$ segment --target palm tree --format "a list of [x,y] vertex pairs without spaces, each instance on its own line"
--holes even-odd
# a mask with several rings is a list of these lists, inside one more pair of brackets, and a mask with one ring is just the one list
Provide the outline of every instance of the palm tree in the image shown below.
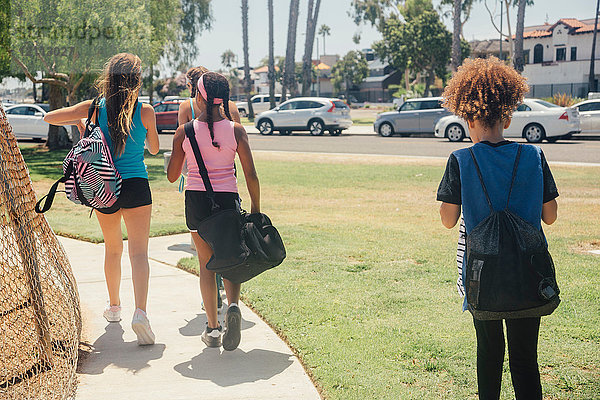
[[323,36],[323,55],[327,54],[326,53],[325,46],[325,38],[326,36],[330,36],[330,28],[328,25],[324,24],[319,28],[318,34],[319,36]]
[[524,16],[525,12],[526,0],[518,0],[517,23],[516,27],[515,42],[514,60],[513,61],[515,69],[521,73],[524,69],[523,43],[524,21]]
[[312,56],[314,40],[315,39],[316,27],[321,0],[317,0],[315,5],[313,0],[309,0],[308,4],[307,25],[305,43],[305,45],[302,68],[302,96],[308,96],[310,93],[310,89],[312,81]]
[[232,66],[236,61],[236,56],[234,52],[230,49],[227,50],[221,54],[221,64],[227,68],[231,68]]
[[284,74],[282,95],[281,100],[285,102],[286,94],[286,90],[289,90],[293,96],[297,94],[297,91],[295,75],[295,56],[296,34],[299,10],[299,0],[290,0],[290,8],[288,28],[287,43]]
[[273,13],[273,0],[268,0],[268,8],[269,30],[269,48],[268,71],[269,90],[269,94],[270,108],[272,109],[276,106],[275,95],[275,77],[274,54],[274,36],[273,19],[274,21]]
[[453,0],[453,27],[452,50],[452,67],[455,72],[461,64],[461,40],[460,36],[461,32],[461,16],[462,0]]
[[254,112],[252,107],[251,96],[251,85],[250,72],[249,59],[248,36],[248,0],[241,0],[242,15],[243,37],[244,68],[244,86],[247,99],[248,109],[248,118],[253,120],[254,116]]

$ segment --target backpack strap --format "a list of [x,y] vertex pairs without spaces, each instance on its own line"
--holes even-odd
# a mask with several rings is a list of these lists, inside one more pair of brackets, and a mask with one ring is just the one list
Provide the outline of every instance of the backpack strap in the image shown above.
[[[88,110],[88,116],[84,133],[84,134],[86,138],[89,134],[89,126],[91,122],[92,124],[92,117],[94,112],[97,107],[98,109],[98,98],[94,98]],[[97,115],[96,118],[96,122],[98,118],[98,116]]]
[[522,146],[521,144],[518,144],[518,148],[512,173],[511,182],[508,195],[506,206],[505,208],[508,209],[511,194],[513,187],[514,181],[516,176],[518,164],[519,164],[521,154]]
[[208,198],[211,203],[211,209],[214,213],[220,209],[219,205],[215,202],[214,197],[214,191],[209,177],[208,172],[202,157],[195,135],[194,124],[193,120],[188,122],[184,126],[186,136],[190,142],[196,161],[198,166],[199,172],[203,181]]
[[[35,208],[36,213],[44,213],[50,209],[53,203],[58,187],[59,183],[65,183],[68,179],[74,172],[73,163],[71,162],[68,166],[66,171],[62,177],[53,184],[48,193],[44,196],[36,203]],[[43,206],[40,205],[44,202]]]
[[489,196],[485,185],[483,179],[481,171],[479,166],[477,162],[473,151],[471,147],[467,149],[469,150],[469,151],[473,161],[476,168],[477,174],[479,178],[486,199],[491,212],[494,212],[494,210]]

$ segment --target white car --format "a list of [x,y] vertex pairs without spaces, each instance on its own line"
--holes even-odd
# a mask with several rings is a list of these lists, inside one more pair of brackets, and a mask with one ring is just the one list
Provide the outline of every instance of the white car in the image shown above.
[[287,101],[272,110],[261,113],[256,117],[255,125],[261,134],[266,135],[271,135],[274,131],[278,131],[282,135],[289,135],[293,131],[304,131],[308,130],[312,135],[317,136],[322,135],[326,129],[333,137],[341,134],[342,130],[349,128],[352,124],[349,107],[342,101],[338,99],[334,99],[315,97],[299,97]]
[[9,122],[12,127],[15,137],[19,139],[24,139],[46,140],[48,134],[49,124],[43,120],[48,110],[46,104],[39,105],[37,104],[20,104],[7,107],[5,111]]
[[[554,142],[562,138],[568,138],[573,134],[581,132],[579,114],[576,107],[565,108],[539,99],[525,99],[517,108],[513,114],[511,123],[508,129],[504,130],[504,136],[508,138],[523,137],[529,142],[538,143],[544,140]],[[462,119],[454,115],[441,118],[435,125],[435,137],[448,138],[449,141],[458,142],[469,136],[467,123]]]
[[578,103],[574,105],[579,111],[581,131],[583,133],[600,133],[600,99],[591,99]]
[[[270,97],[267,93],[267,95],[256,95],[251,98],[253,110],[255,115],[257,115],[262,112],[267,111],[271,109],[270,104]],[[248,114],[248,105],[247,101],[235,102],[238,109],[239,113],[241,117],[246,117]],[[275,101],[278,105],[281,101],[281,94],[275,94]],[[288,98],[290,96],[285,96]]]

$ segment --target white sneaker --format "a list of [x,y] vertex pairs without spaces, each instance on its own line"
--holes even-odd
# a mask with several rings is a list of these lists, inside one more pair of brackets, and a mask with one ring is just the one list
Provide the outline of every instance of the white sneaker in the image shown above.
[[112,306],[108,304],[105,309],[103,313],[104,318],[109,322],[117,322],[121,321],[121,307],[120,305],[116,306]]
[[155,343],[155,336],[151,329],[149,321],[145,312],[137,307],[132,320],[132,330],[136,333],[138,345],[151,345]]

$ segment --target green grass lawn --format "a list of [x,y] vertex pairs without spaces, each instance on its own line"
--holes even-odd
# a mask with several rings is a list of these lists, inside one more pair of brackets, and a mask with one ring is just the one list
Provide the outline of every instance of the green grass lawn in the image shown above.
[[[457,275],[455,260],[457,229],[447,230],[440,224],[435,193],[443,171],[443,163],[420,164],[371,158],[358,161],[350,157],[276,156],[262,153],[255,156],[262,189],[262,207],[282,233],[289,256],[282,265],[243,285],[243,299],[271,324],[293,347],[327,399],[476,399],[475,336],[470,313],[461,313],[461,301],[454,289]],[[600,392],[600,257],[585,253],[586,249],[600,246],[600,168],[554,166],[553,170],[560,192],[558,222],[545,229],[556,266],[563,302],[554,314],[542,320],[539,357],[543,388],[547,399],[594,399]],[[184,230],[182,195],[163,177],[161,157],[148,157],[154,203],[152,234]],[[85,208],[71,205],[61,196],[62,202],[46,215],[57,232],[94,240],[99,238],[97,221],[88,219]],[[54,161],[33,150],[24,149],[36,188],[49,187],[48,175],[60,176],[58,152]],[[514,399],[506,362],[501,399]],[[191,271],[197,268],[197,259],[185,259],[180,262]],[[242,198],[249,203],[242,176],[239,182]]]

